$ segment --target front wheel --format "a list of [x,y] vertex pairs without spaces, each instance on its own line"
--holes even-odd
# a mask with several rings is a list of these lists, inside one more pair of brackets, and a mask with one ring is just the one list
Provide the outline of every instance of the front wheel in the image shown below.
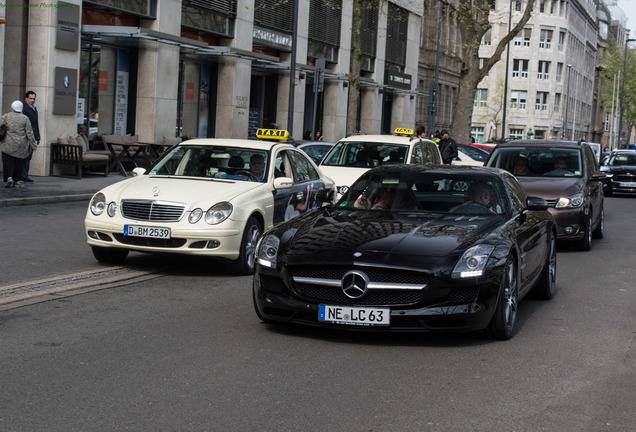
[[592,237],[592,214],[590,208],[587,221],[584,227],[584,235],[582,239],[578,241],[578,249],[584,251],[588,251],[591,249]]
[[592,237],[595,239],[602,239],[604,234],[604,208],[601,208],[601,211],[599,223],[597,227],[592,233]]
[[92,251],[95,258],[100,262],[111,264],[117,264],[123,262],[129,254],[129,251],[125,249],[111,248],[106,248],[102,247],[92,246]]
[[492,339],[502,340],[506,340],[512,337],[516,320],[518,305],[518,288],[516,262],[511,254],[507,259],[504,268],[496,308],[490,323],[485,330],[486,336]]
[[233,272],[237,274],[244,275],[253,274],[255,269],[256,251],[256,246],[262,232],[262,227],[258,220],[254,217],[250,217],[247,222],[244,230],[240,248],[240,254],[238,259],[233,262]]
[[554,235],[550,232],[549,236],[548,252],[540,280],[539,281],[533,292],[538,299],[545,300],[553,299],[556,287],[556,269],[557,265],[556,242]]

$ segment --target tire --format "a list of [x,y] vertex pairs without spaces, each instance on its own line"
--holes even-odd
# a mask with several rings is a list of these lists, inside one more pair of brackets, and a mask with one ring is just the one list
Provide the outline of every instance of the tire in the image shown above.
[[602,239],[604,234],[604,208],[601,208],[601,213],[599,223],[597,227],[592,233],[592,237],[595,239]]
[[123,262],[129,254],[129,251],[125,249],[111,248],[107,248],[92,246],[92,251],[95,258],[100,262],[110,264],[117,264]]
[[577,245],[579,250],[584,251],[588,251],[591,249],[592,235],[591,224],[592,226],[592,214],[590,209],[587,222],[584,228],[584,235],[582,239],[578,241]]
[[554,234],[550,231],[549,246],[548,253],[540,279],[536,287],[534,288],[533,293],[535,297],[541,300],[549,300],[553,298],[556,290],[556,268],[557,264],[556,241]]
[[505,264],[496,307],[494,314],[488,326],[485,330],[486,336],[491,339],[502,340],[508,340],[513,336],[514,328],[516,321],[518,305],[518,286],[516,262],[513,256],[509,255]]
[[232,263],[232,269],[235,274],[242,275],[249,275],[254,273],[256,257],[256,245],[262,232],[262,227],[258,220],[253,216],[248,219],[244,230],[240,248],[240,253],[239,258]]

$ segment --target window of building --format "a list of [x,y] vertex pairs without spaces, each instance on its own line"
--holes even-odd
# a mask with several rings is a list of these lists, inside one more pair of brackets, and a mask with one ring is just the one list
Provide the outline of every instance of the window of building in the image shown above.
[[605,116],[604,126],[604,130],[605,132],[609,131],[610,121],[610,116],[611,115],[607,114]]
[[536,130],[534,134],[534,139],[545,139],[545,130],[539,130],[541,129],[537,130]]
[[514,42],[514,46],[525,47],[530,47],[531,35],[531,29],[522,29],[516,37],[515,35]]
[[388,6],[387,28],[386,51],[385,55],[387,61],[403,68],[406,63],[406,52],[408,32],[408,11],[390,2]]
[[474,106],[475,107],[487,107],[488,103],[488,89],[477,89],[475,93]]
[[562,79],[563,63],[557,63],[556,78],[556,82],[561,82]]
[[513,69],[512,78],[528,78],[528,70],[529,60],[517,59],[513,59]]
[[538,64],[538,70],[537,79],[542,80],[548,80],[549,78],[550,61],[539,61]]
[[562,30],[559,34],[558,49],[558,51],[562,52],[564,49],[565,39],[566,33],[563,31]]
[[361,34],[361,52],[362,56],[361,61],[361,69],[364,71],[373,72],[375,62],[377,46],[378,16],[378,8],[379,2],[367,2],[362,10],[362,27],[364,30]]
[[482,45],[489,46],[492,44],[492,29],[488,29],[482,38],[481,43]]
[[471,127],[471,135],[474,139],[476,144],[477,143],[483,143],[484,141],[484,127]]
[[548,107],[548,97],[549,93],[547,92],[537,91],[536,96],[535,110],[538,111],[547,111]]
[[[234,37],[234,18],[237,12],[237,0],[182,0],[181,21],[182,26],[189,29],[206,31],[230,37]],[[132,4],[137,2],[125,2]]]
[[510,132],[510,138],[514,140],[523,139],[524,136],[523,135],[524,130],[522,129],[512,129],[511,127]]
[[546,0],[540,0],[539,3],[539,12],[541,13],[545,13]]
[[521,11],[522,5],[522,0],[515,0],[514,5],[514,10],[517,11]]
[[551,44],[553,32],[552,30],[547,30],[543,29],[540,34],[540,38],[539,47],[542,49],[551,49]]
[[332,0],[327,4],[321,1],[316,1],[310,2],[308,52],[308,56],[316,58],[324,58],[332,62],[337,62],[338,58],[338,49],[340,44],[341,22],[342,0]]
[[281,31],[291,34],[293,30],[293,12],[294,2],[273,2],[270,0],[254,0],[254,24],[263,27]]
[[510,105],[512,109],[526,109],[527,101],[527,91],[517,90],[513,90],[511,93],[511,98]]
[[561,95],[560,93],[556,93],[555,96],[554,109],[554,113],[559,112],[560,108],[561,99]]

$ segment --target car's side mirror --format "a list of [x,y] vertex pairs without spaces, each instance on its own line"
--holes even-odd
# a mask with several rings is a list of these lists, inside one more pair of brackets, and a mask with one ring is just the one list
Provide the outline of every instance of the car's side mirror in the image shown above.
[[335,193],[333,189],[327,188],[323,188],[318,191],[315,197],[315,200],[322,203],[329,203],[333,202]]
[[546,210],[548,209],[548,205],[546,200],[540,197],[536,196],[528,196],[526,202],[526,210],[533,210],[535,211]]
[[606,178],[606,174],[603,172],[595,172],[590,179],[590,180],[595,181],[601,181],[605,179]]
[[288,189],[292,187],[293,185],[293,181],[291,178],[287,177],[279,177],[274,179],[273,186],[275,190],[284,189]]

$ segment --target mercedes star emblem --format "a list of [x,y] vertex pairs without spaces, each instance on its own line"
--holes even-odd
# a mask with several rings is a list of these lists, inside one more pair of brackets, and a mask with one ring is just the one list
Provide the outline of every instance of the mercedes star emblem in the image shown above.
[[357,299],[362,297],[366,294],[368,285],[370,281],[369,277],[365,273],[355,270],[353,270],[346,273],[343,277],[341,281],[341,285],[343,293],[348,297],[353,299]]

